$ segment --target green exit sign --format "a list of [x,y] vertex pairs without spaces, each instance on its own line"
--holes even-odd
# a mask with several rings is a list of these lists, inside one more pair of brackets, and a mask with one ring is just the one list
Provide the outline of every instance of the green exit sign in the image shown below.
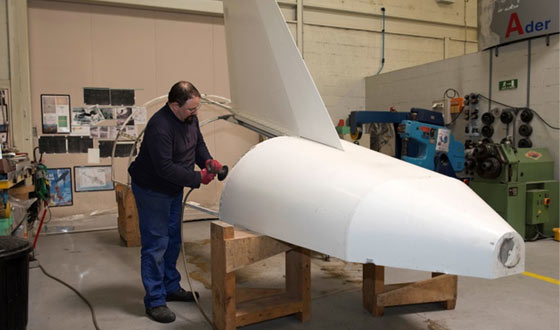
[[518,79],[511,79],[509,80],[499,81],[499,89],[500,91],[504,90],[517,89],[518,85]]

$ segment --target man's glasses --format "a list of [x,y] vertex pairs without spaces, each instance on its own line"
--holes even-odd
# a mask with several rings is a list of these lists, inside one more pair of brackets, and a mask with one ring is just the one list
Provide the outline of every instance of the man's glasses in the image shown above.
[[194,112],[198,110],[202,107],[202,104],[200,104],[195,107],[185,109],[191,111],[189,112]]

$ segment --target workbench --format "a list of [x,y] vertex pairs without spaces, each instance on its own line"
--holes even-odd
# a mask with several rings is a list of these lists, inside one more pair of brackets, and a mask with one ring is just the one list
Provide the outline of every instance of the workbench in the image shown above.
[[[32,176],[35,168],[28,159],[20,162],[14,163],[6,159],[0,159],[1,167],[5,172],[0,173],[2,180],[0,180],[0,190],[1,194],[0,201],[0,235],[8,235],[12,225],[11,210],[8,195],[9,191],[22,183],[28,178]],[[23,188],[23,191],[28,191],[29,188]]]

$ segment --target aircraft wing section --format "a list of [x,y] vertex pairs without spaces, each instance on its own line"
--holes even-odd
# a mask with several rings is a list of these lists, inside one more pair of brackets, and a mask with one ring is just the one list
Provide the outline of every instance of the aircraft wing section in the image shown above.
[[342,150],[342,146],[329,114],[291,35],[275,0],[225,0],[224,7],[230,86],[233,111],[236,116],[260,128],[266,128],[285,135],[306,138]]

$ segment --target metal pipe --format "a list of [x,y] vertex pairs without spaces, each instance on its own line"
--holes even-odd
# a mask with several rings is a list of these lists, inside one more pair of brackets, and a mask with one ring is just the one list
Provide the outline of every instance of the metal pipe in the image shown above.
[[468,0],[464,0],[464,55],[466,54],[467,42],[467,4]]
[[296,8],[297,40],[297,45],[303,59],[304,56],[303,47],[303,0],[297,0]]
[[377,76],[381,72],[384,66],[385,59],[384,55],[385,45],[385,24],[386,20],[385,9],[384,7],[381,8],[382,12],[382,32],[381,30],[382,36],[382,55],[381,64],[379,69],[376,74]]
[[527,88],[527,92],[526,107],[530,109],[530,92],[531,72],[531,56],[532,48],[531,39],[529,39],[528,42],[528,51],[527,70],[527,85],[526,83]]
[[491,111],[492,99],[492,88],[493,60],[493,52],[494,48],[491,48],[489,52],[489,77],[488,104],[488,111]]

